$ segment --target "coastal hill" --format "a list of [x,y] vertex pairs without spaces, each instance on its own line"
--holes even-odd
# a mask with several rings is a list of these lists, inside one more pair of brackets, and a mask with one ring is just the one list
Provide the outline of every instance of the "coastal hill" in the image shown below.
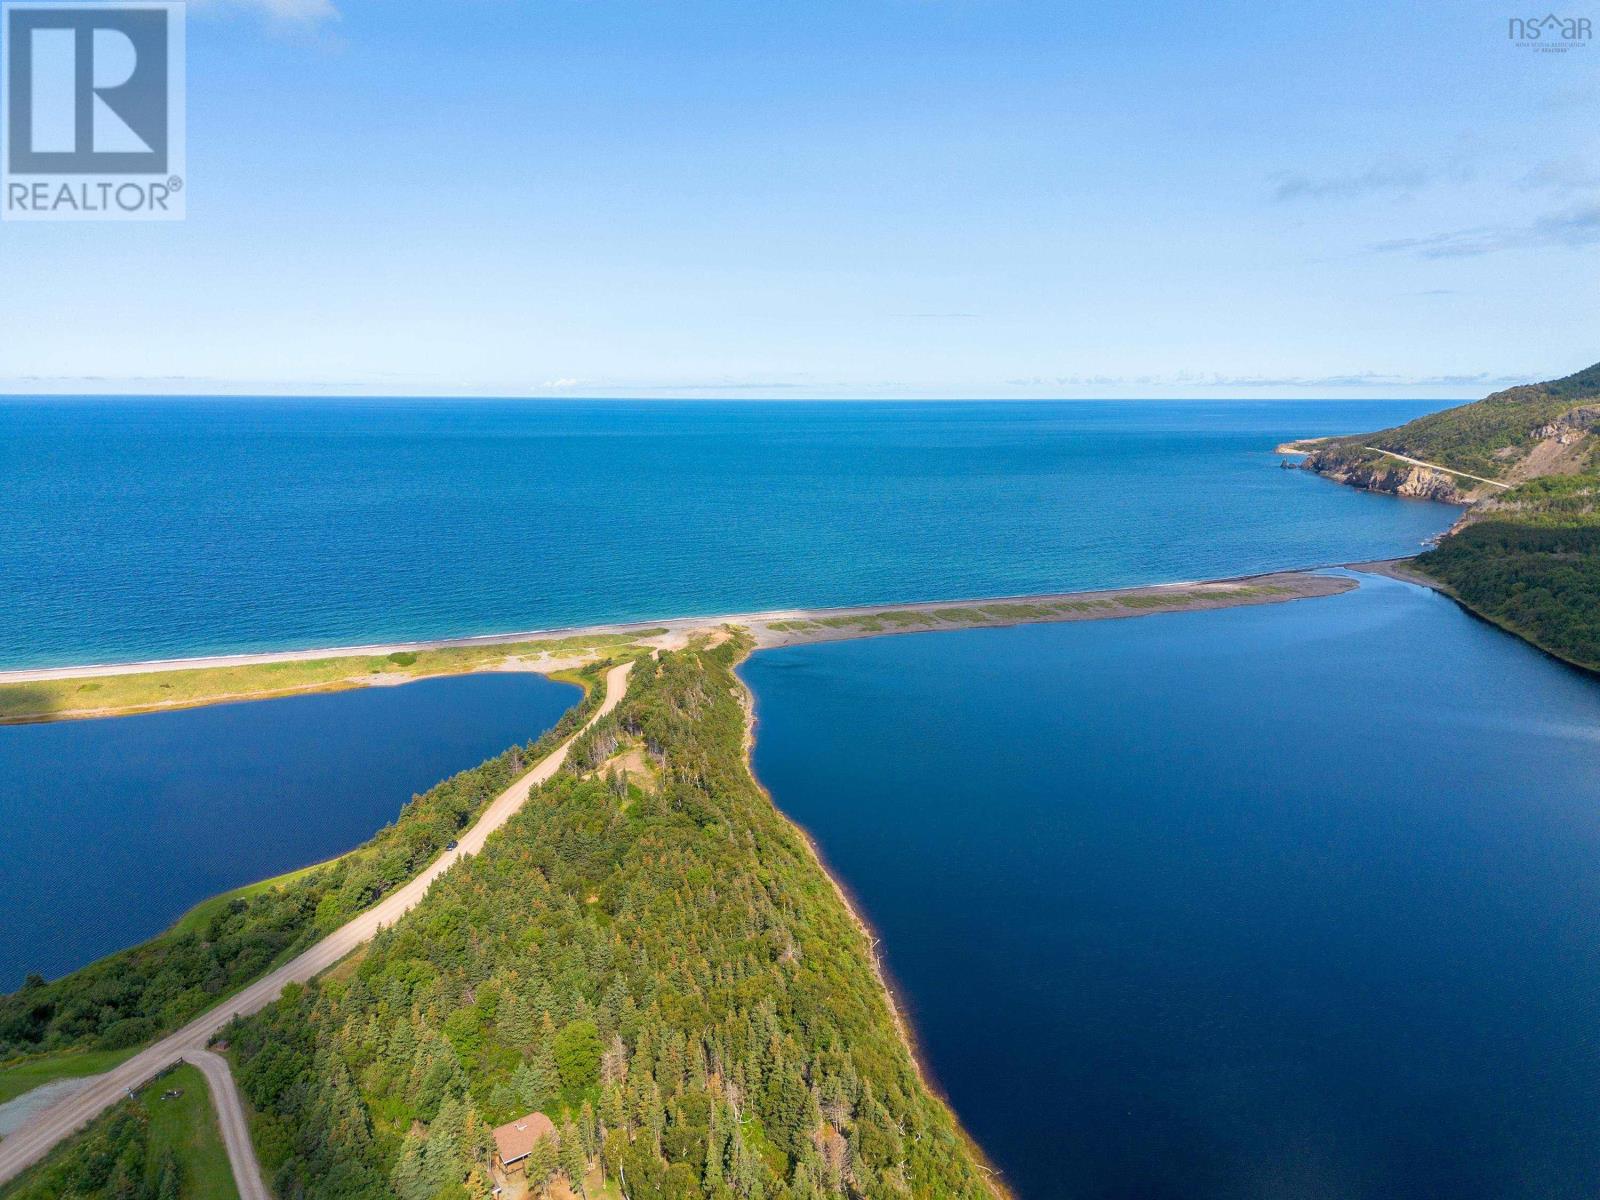
[[1471,404],[1435,413],[1398,427],[1367,434],[1292,443],[1281,449],[1306,454],[1301,466],[1353,487],[1469,505],[1461,518],[1436,549],[1415,559],[1413,567],[1474,611],[1564,659],[1600,671],[1600,370],[1598,364],[1564,378],[1506,389]]
[[1373,433],[1290,443],[1284,450],[1308,454],[1302,466],[1346,483],[1376,491],[1461,503],[1498,498],[1521,483],[1546,477],[1590,474],[1596,470],[1596,427],[1600,425],[1600,363],[1558,380],[1508,388],[1471,404],[1434,413],[1405,424]]

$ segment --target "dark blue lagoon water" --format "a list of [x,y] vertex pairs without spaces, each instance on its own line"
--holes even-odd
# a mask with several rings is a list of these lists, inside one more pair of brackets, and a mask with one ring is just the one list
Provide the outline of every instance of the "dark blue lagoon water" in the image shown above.
[[759,653],[744,670],[758,697],[757,770],[781,807],[810,829],[878,928],[934,1071],[959,1113],[1023,1197],[1506,1200],[1600,1195],[1600,686],[1418,588],[1367,577],[1359,593],[1286,605],[1119,621],[896,637]]
[[513,745],[539,737],[577,698],[577,688],[530,674],[487,674],[420,681],[412,684],[110,719],[0,727],[0,992],[16,987],[29,971],[53,977],[160,932],[192,905],[213,894],[338,855],[394,819],[410,796]]
[[1441,406],[1411,402],[713,403],[135,399],[0,399],[0,668],[514,631],[574,624],[793,606],[999,595],[1187,579],[1406,554],[1452,521],[1451,509],[1366,495],[1296,472],[1276,470],[1272,449],[1282,438],[1383,428]]

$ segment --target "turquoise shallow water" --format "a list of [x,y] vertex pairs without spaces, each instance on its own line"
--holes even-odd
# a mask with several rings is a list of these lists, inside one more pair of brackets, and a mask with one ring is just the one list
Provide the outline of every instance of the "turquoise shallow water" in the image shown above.
[[0,668],[516,631],[582,623],[782,607],[1017,594],[1197,578],[1410,553],[1454,518],[1448,507],[1369,496],[1276,467],[1272,449],[1282,438],[1382,428],[1439,406],[1396,402],[749,403],[120,399],[0,399]]
[[1347,1200],[1539,1200],[1600,1194],[1600,685],[1419,588],[1365,576],[1360,591],[1324,600],[1132,620],[915,635],[759,652],[743,670],[757,697],[756,770],[780,807],[813,833],[876,927],[934,1073],[967,1125],[1023,1197],[1165,1200],[1325,1197]]

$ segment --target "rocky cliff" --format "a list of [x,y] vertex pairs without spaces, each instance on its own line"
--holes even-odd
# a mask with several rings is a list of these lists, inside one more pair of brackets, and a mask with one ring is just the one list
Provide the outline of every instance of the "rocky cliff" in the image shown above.
[[1302,467],[1349,486],[1405,497],[1461,504],[1468,503],[1473,497],[1472,493],[1464,491],[1455,477],[1445,472],[1412,465],[1382,454],[1335,444],[1312,450],[1301,463]]

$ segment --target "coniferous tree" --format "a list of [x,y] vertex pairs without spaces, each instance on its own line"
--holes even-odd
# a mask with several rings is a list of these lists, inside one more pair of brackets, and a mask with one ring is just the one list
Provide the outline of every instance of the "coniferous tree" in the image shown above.
[[414,1132],[408,1132],[404,1141],[398,1158],[390,1174],[390,1182],[399,1200],[427,1200],[432,1195],[431,1186],[425,1175],[425,1138]]
[[560,1091],[560,1079],[556,1061],[548,1040],[541,1039],[528,1063],[528,1089],[523,1096],[530,1109],[541,1109],[553,1103]]
[[586,1160],[592,1160],[597,1156],[599,1147],[599,1135],[598,1124],[594,1110],[590,1102],[586,1099],[580,1107],[578,1123],[582,1152]]
[[585,1195],[583,1184],[586,1162],[581,1134],[576,1124],[570,1118],[562,1124],[559,1134],[558,1151],[559,1166],[573,1190]]
[[527,1160],[527,1179],[530,1187],[543,1196],[548,1196],[550,1184],[557,1170],[559,1163],[557,1146],[551,1137],[547,1136],[537,1140]]
[[156,1200],[180,1200],[183,1189],[183,1174],[181,1166],[172,1149],[168,1148],[162,1155],[159,1167],[155,1192]]

